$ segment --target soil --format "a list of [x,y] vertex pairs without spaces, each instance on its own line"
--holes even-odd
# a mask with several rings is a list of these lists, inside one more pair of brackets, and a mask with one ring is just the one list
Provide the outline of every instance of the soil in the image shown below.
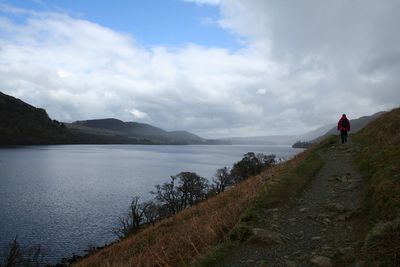
[[356,258],[362,244],[360,241],[366,226],[365,219],[361,208],[364,189],[364,183],[360,174],[353,164],[354,153],[359,149],[356,143],[348,143],[344,145],[338,144],[334,145],[325,153],[321,154],[325,164],[299,198],[292,201],[288,201],[286,205],[273,209],[265,210],[265,221],[253,230],[254,236],[232,250],[222,263],[218,263],[218,266],[333,266],[358,266],[363,265]]

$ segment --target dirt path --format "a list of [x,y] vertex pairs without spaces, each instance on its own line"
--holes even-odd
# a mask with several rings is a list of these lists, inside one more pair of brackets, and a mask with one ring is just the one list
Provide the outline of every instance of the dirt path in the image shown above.
[[352,163],[353,154],[357,148],[357,144],[347,144],[345,145],[335,145],[322,155],[325,164],[299,199],[295,200],[289,206],[268,210],[264,213],[269,217],[268,223],[253,229],[254,236],[244,243],[227,257],[224,263],[217,264],[220,266],[356,266],[354,258],[361,244],[357,241],[362,230],[361,202],[364,183]]

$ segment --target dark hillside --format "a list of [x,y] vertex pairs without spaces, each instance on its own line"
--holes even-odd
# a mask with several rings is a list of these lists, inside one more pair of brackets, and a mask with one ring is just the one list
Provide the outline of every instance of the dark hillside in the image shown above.
[[119,120],[111,118],[106,118],[108,119],[98,119],[92,120],[78,121],[74,123],[89,127],[96,128],[107,129],[117,131],[126,131],[128,127],[125,123]]
[[51,120],[44,109],[34,107],[16,98],[4,94],[0,92],[0,144],[14,145],[17,144],[44,144],[51,143],[55,144],[64,142],[66,137],[65,125],[55,120]]
[[203,144],[208,142],[208,141],[194,134],[184,131],[175,131],[169,132],[157,127],[148,124],[135,122],[125,122],[112,118],[107,119],[101,119],[78,121],[68,125],[69,128],[78,128],[83,131],[87,132],[112,133],[127,137],[139,139],[149,139],[155,143],[166,144]]
[[171,131],[173,132],[168,132],[169,136],[174,136],[174,137],[184,141],[190,142],[191,141],[204,142],[205,140],[198,136],[194,134],[187,131]]
[[82,131],[81,129],[77,129],[66,127],[66,125],[50,118],[45,110],[41,108],[37,108],[26,103],[18,99],[0,92],[0,145],[24,145],[47,144],[153,144],[148,140],[131,138],[113,133],[103,133]]
[[74,124],[78,124],[84,126],[92,128],[103,129],[114,131],[122,132],[126,134],[147,135],[159,135],[166,134],[167,132],[159,128],[147,124],[135,122],[124,122],[120,120],[112,118],[105,119],[99,119],[80,121],[75,122]]

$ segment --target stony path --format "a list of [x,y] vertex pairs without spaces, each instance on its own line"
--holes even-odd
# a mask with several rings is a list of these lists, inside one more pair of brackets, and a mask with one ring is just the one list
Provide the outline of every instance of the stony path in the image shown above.
[[254,237],[234,251],[220,266],[349,266],[355,266],[354,257],[360,246],[357,236],[362,232],[361,200],[364,185],[360,175],[352,164],[353,153],[357,148],[356,144],[348,144],[344,145],[334,145],[323,156],[326,163],[301,196],[289,206],[268,210],[264,213],[269,217],[268,223],[253,229]]

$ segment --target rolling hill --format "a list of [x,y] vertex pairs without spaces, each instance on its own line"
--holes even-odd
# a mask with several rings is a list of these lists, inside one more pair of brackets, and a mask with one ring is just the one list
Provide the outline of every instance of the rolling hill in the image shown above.
[[44,144],[169,144],[177,145],[196,144],[221,144],[221,141],[204,139],[196,135],[186,131],[167,131],[148,124],[133,122],[124,122],[117,119],[103,119],[79,121],[72,123],[63,123],[56,120],[52,120],[44,109],[35,107],[16,98],[0,92],[0,145],[21,145]]
[[125,122],[112,118],[102,119],[79,121],[66,125],[71,129],[78,129],[84,132],[103,134],[114,134],[124,136],[129,138],[144,139],[150,140],[155,143],[180,144],[203,144],[207,143],[207,140],[186,131],[175,131],[169,132],[149,124],[134,122]]

